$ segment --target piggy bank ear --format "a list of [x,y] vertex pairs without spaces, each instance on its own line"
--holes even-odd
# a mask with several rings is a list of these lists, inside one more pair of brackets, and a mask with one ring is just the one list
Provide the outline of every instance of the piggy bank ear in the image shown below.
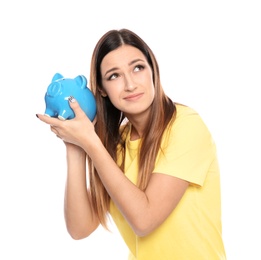
[[87,88],[87,80],[85,76],[81,75],[80,75],[75,78],[74,79],[76,82],[78,86],[80,86],[81,89],[85,88],[86,86]]
[[59,73],[57,73],[53,76],[52,81],[52,82],[56,81],[60,79],[65,78]]

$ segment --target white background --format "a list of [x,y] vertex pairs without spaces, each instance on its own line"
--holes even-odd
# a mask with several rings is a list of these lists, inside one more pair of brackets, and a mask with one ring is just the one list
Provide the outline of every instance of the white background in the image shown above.
[[50,132],[49,127],[38,120],[34,114],[45,112],[44,95],[53,75],[58,71],[68,78],[83,74],[89,77],[90,58],[94,47],[99,38],[108,30],[113,29],[128,28],[136,32],[150,45],[156,56],[160,66],[162,83],[167,93],[176,101],[187,104],[199,112],[209,127],[216,141],[220,160],[222,188],[223,234],[228,260],[261,259],[261,224],[260,202],[261,198],[260,182],[261,168],[260,110],[261,62],[261,16],[260,1],[247,0],[195,1],[115,1],[82,1],[78,0],[70,1],[39,1],[0,1],[0,33],[1,117],[1,132],[0,208],[0,260],[25,259],[29,260],[56,259],[113,259],[126,260],[127,250],[112,223],[112,234],[101,228],[88,238],[77,242],[71,239],[66,230],[63,215],[63,198],[66,170],[64,144]]

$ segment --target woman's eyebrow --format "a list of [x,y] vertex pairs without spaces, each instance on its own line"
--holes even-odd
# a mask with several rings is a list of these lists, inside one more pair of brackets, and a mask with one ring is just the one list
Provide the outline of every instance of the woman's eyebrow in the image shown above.
[[135,63],[140,61],[144,62],[144,60],[139,58],[137,59],[135,59],[128,64],[129,65],[131,65]]
[[105,76],[109,73],[118,69],[120,69],[118,67],[114,67],[112,68],[107,71],[106,72],[104,75]]

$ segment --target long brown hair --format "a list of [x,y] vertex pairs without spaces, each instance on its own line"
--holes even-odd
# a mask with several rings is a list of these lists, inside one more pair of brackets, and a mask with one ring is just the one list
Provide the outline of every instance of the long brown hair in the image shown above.
[[[121,147],[123,162],[120,166],[123,171],[124,165],[125,141],[122,137],[122,131],[120,131],[122,123],[125,118],[124,114],[112,104],[108,97],[102,97],[100,92],[103,88],[100,66],[103,59],[107,54],[123,45],[130,45],[139,49],[145,56],[152,70],[155,90],[155,97],[151,106],[151,110],[141,142],[139,153],[139,172],[137,185],[141,190],[145,190],[148,184],[149,178],[149,174],[153,171],[157,155],[160,149],[161,140],[164,132],[171,119],[173,119],[176,111],[175,106],[171,99],[165,94],[161,85],[159,69],[157,61],[153,53],[147,44],[135,33],[127,29],[111,30],[102,36],[95,47],[92,57],[90,75],[90,87],[96,97],[97,107],[97,121],[95,128],[97,134],[105,147],[113,159],[117,162],[117,148]],[[103,185],[95,168],[90,158],[87,156],[89,164],[89,181],[92,201],[94,210],[103,226],[107,228],[106,221],[106,216],[109,210],[110,197]]]

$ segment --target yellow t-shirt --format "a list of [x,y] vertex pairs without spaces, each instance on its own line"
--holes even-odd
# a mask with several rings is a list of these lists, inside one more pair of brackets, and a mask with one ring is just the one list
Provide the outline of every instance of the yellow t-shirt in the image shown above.
[[[155,167],[154,172],[166,174],[187,180],[190,184],[187,190],[178,205],[165,221],[158,228],[148,235],[144,237],[137,236],[133,231],[113,202],[111,202],[110,213],[113,219],[130,251],[129,260],[217,260],[226,259],[222,236],[220,188],[220,177],[215,145],[207,128],[198,113],[188,107],[180,105],[176,105],[177,109],[176,119],[172,125],[169,134],[163,135],[162,145],[163,153],[160,151],[158,155]],[[137,158],[137,151],[140,140],[130,141],[130,133],[128,133],[126,139],[125,175],[136,185],[138,171]]]

